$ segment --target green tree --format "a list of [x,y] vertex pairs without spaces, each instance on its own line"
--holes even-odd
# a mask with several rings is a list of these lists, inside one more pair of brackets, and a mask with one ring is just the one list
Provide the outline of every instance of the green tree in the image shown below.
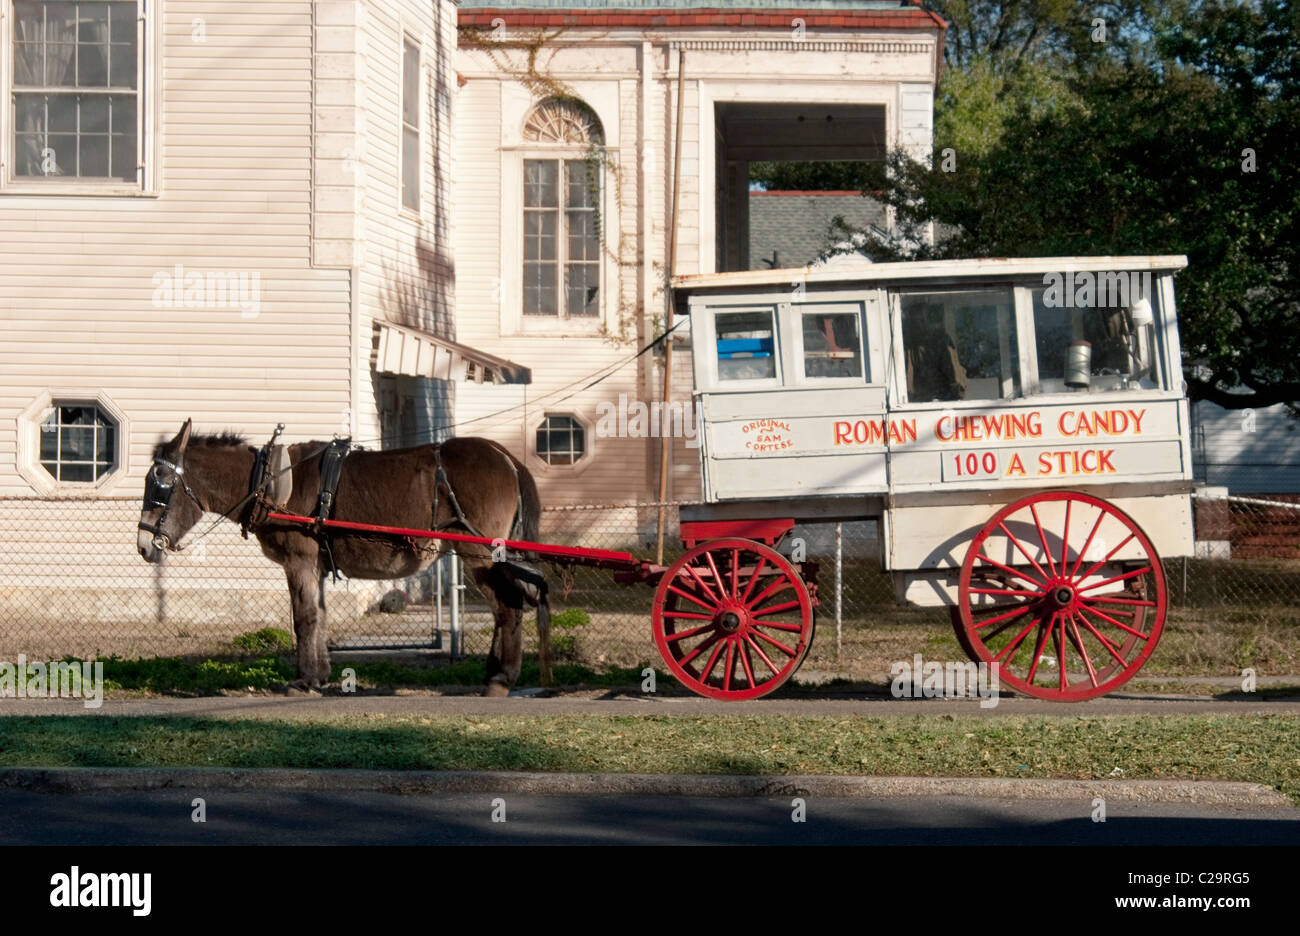
[[[953,147],[955,172],[892,152],[883,163],[861,164],[861,185],[895,209],[900,235],[894,242],[867,247],[880,258],[1187,253],[1190,267],[1179,278],[1181,329],[1191,394],[1235,409],[1300,401],[1300,294],[1296,277],[1300,183],[1290,149],[1300,137],[1300,13],[1282,0],[1196,0],[1171,6],[1162,16],[1139,8],[1144,26],[1107,35],[1115,48],[1088,49],[1074,29],[1047,43],[1042,61],[1062,64],[1061,83],[1047,94],[1026,93],[1022,66],[974,52],[965,55],[962,77],[949,87],[973,86],[972,99],[950,102],[936,123],[935,150]],[[933,222],[943,234],[932,246],[922,236]],[[991,115],[1001,121],[991,134],[979,125]],[[987,92],[990,81],[1006,81],[1001,95]],[[986,10],[978,20],[994,32]]]

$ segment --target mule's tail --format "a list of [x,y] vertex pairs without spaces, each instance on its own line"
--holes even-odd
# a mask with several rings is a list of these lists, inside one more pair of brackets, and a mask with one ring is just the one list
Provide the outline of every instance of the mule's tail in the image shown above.
[[[493,443],[510,459],[515,468],[519,487],[520,503],[519,529],[523,540],[539,542],[541,503],[536,483],[528,469],[503,447]],[[533,587],[527,597],[537,608],[537,620],[539,643],[539,666],[542,685],[549,686],[554,684],[550,630],[551,626],[551,614],[548,596],[548,583],[538,567],[537,579],[532,582]],[[532,563],[539,562],[540,557],[530,552],[526,557]]]

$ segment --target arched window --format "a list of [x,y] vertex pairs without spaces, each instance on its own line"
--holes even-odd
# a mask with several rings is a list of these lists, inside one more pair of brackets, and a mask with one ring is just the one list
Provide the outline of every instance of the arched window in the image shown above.
[[603,129],[597,116],[584,103],[572,99],[552,98],[537,104],[524,122],[524,143],[535,150],[524,159],[524,189],[523,314],[558,318],[591,317],[599,315],[601,234],[600,212],[602,180],[600,150],[604,143]]

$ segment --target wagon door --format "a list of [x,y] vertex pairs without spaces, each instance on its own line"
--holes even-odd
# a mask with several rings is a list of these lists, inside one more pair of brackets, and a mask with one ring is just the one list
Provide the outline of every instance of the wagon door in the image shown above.
[[703,463],[705,493],[708,501],[878,493],[886,488],[884,413],[885,409],[882,296],[875,290],[851,293],[801,294],[793,298],[765,296],[692,299],[696,381],[705,425]]

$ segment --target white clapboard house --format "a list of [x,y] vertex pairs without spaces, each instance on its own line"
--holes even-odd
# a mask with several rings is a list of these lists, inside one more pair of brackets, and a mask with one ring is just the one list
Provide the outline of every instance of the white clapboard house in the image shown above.
[[479,381],[489,401],[498,385],[528,380],[527,369],[456,343],[452,126],[457,11],[451,0],[93,0],[0,0],[0,398],[0,652],[38,650],[9,638],[45,620],[58,651],[96,650],[101,623],[113,647],[169,631],[198,637],[287,619],[282,573],[226,523],[198,548],[155,569],[136,555],[134,527],[153,446],[192,416],[197,432],[236,431],[260,442],[282,421],[289,441],[351,435],[374,447],[424,439],[449,422],[457,383]]

